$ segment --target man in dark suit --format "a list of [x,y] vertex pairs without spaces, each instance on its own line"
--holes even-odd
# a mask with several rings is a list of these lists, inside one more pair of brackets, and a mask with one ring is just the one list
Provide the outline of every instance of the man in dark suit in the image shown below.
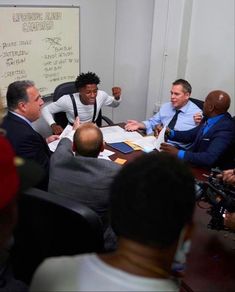
[[43,189],[47,189],[49,170],[50,151],[47,144],[58,138],[58,136],[54,135],[49,137],[45,140],[42,136],[33,129],[32,124],[35,121],[40,117],[41,112],[41,108],[44,103],[40,94],[34,83],[31,81],[16,81],[9,85],[6,96],[8,109],[8,112],[3,121],[2,126],[6,131],[6,136],[12,145],[17,155],[25,158],[34,160],[44,168],[45,172],[45,178],[38,187]]
[[227,112],[230,105],[230,96],[225,92],[220,90],[216,90],[209,93],[205,100],[203,111],[205,119],[198,127],[188,131],[179,131],[167,130],[170,139],[173,140],[185,142],[193,142],[192,147],[186,151],[180,150],[166,143],[161,143],[161,150],[178,156],[180,158],[194,165],[208,168],[218,166],[222,168],[226,168],[226,159],[229,159],[228,155],[235,139],[235,124],[230,114]]
[[[108,223],[109,189],[111,182],[121,167],[117,163],[103,159],[98,158],[99,153],[104,150],[103,136],[101,131],[94,123],[82,123],[77,129],[74,135],[74,143],[72,148],[72,142],[67,138],[61,139],[56,150],[51,158],[49,185],[49,191],[62,196],[66,196],[71,198],[86,205],[95,211],[100,217],[103,223],[105,235],[104,236],[106,249],[113,249],[115,245],[115,237]],[[76,119],[74,126],[77,127],[77,121]],[[76,151],[74,155],[72,150]]]

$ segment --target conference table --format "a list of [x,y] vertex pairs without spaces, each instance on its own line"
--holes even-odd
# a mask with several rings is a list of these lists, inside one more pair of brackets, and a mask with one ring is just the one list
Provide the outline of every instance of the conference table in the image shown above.
[[[194,216],[194,229],[191,242],[191,248],[187,258],[187,262],[185,274],[181,281],[181,292],[189,292],[198,291],[207,292],[235,291],[235,233],[231,233],[227,231],[220,231],[212,230],[207,227],[211,217],[207,213],[207,211],[210,206],[208,204],[200,202],[200,206],[196,205]],[[118,158],[125,159],[127,163],[144,153],[139,150],[128,154],[124,154],[116,150],[115,153],[110,157],[113,161]],[[200,180],[205,180],[204,174],[208,174],[208,171],[199,168],[191,167],[194,177]],[[107,149],[114,151],[113,148],[106,145]]]

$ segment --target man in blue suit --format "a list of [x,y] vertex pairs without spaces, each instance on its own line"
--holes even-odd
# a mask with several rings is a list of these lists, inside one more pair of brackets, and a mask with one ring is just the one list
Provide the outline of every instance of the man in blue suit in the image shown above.
[[49,173],[50,150],[47,144],[58,138],[56,135],[51,136],[45,139],[33,129],[32,124],[35,121],[41,116],[41,108],[44,103],[38,90],[35,86],[34,82],[30,81],[15,81],[9,85],[6,96],[8,109],[8,113],[3,121],[2,126],[6,131],[6,136],[12,145],[17,155],[21,157],[34,160],[44,168],[45,172],[45,180],[38,186],[43,189],[47,189]]
[[226,159],[229,159],[228,154],[235,140],[235,124],[230,114],[227,112],[230,105],[230,96],[225,92],[220,90],[216,90],[209,93],[205,100],[203,111],[205,119],[198,127],[188,131],[174,131],[167,128],[167,131],[171,140],[181,141],[187,143],[194,142],[189,150],[179,150],[175,147],[166,143],[161,143],[161,150],[178,156],[179,158],[197,166],[209,168],[216,166],[223,168],[226,168]]

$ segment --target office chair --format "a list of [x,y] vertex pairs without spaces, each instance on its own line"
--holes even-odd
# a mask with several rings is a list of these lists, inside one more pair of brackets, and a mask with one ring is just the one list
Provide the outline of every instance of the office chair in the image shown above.
[[93,252],[102,252],[104,243],[103,240],[103,232],[101,220],[95,212],[86,206],[70,198],[60,196],[56,194],[47,192],[33,188],[19,195],[19,220],[14,235],[15,242],[11,254],[13,272],[16,278],[21,280],[26,283],[30,283],[33,274],[38,265],[47,257],[66,255],[70,255]]
[[203,109],[204,101],[203,101],[199,99],[193,98],[189,98],[189,100],[196,104],[202,111]]
[[[68,94],[72,94],[76,92],[77,92],[77,90],[75,86],[75,82],[68,82],[60,84],[56,87],[53,96],[53,101],[59,100],[58,99],[62,96]],[[64,112],[62,112],[54,114],[54,116],[56,123],[60,125],[64,128],[65,128],[68,122],[66,115]],[[102,112],[101,109],[96,120],[96,122],[97,126],[101,127],[102,125],[102,120],[106,122],[109,125],[114,125],[114,124],[111,119],[110,119],[107,117],[102,115]]]

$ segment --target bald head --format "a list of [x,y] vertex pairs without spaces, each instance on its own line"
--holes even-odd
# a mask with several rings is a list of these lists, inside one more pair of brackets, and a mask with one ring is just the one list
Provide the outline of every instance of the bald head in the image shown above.
[[91,123],[85,123],[81,125],[80,125],[78,129],[76,131],[74,135],[74,145],[76,149],[76,154],[83,156],[92,157],[98,157],[99,153],[103,150],[103,136],[101,131],[95,124]]
[[227,112],[230,106],[230,101],[231,103],[230,96],[225,92],[220,90],[216,90],[211,92],[207,95],[207,96],[205,100],[204,107],[203,111],[206,116],[211,117],[217,115],[222,114]]

